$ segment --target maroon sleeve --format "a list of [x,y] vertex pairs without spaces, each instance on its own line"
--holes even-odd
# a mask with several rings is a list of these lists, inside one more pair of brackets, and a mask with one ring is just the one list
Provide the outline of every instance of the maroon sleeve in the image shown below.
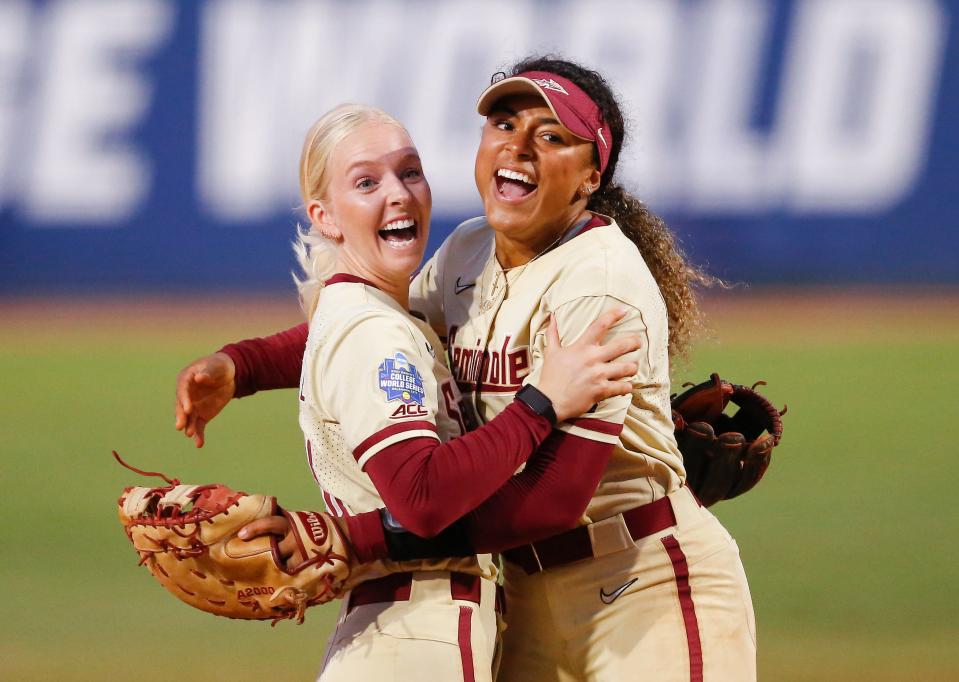
[[523,472],[513,477],[491,497],[464,519],[471,546],[478,552],[496,552],[543,539],[574,527],[586,509],[595,492],[615,446],[554,430],[529,461]]
[[379,510],[374,510],[356,515],[344,517],[348,531],[350,543],[355,558],[358,563],[365,563],[389,558],[389,554],[384,531]]
[[224,346],[220,351],[229,355],[234,362],[236,369],[235,382],[236,386],[235,397],[243,397],[261,390],[280,388],[293,388],[299,385],[302,363],[308,332],[308,323],[303,323],[289,329],[267,337],[249,339]]
[[[513,477],[480,506],[458,521],[456,535],[474,552],[499,552],[551,536],[574,527],[584,512],[596,489],[615,446],[553,430],[529,460],[523,472]],[[347,518],[357,561],[364,562],[387,557],[398,560],[442,557],[448,544],[442,542],[438,547],[423,545],[401,556],[393,556],[388,547],[378,510]]]
[[410,438],[385,448],[369,459],[364,467],[394,518],[411,532],[422,537],[433,537],[454,521],[479,505],[504,484],[550,434],[552,427],[547,419],[536,414],[524,404],[514,401],[505,410],[484,426],[463,436],[442,444],[431,438]]

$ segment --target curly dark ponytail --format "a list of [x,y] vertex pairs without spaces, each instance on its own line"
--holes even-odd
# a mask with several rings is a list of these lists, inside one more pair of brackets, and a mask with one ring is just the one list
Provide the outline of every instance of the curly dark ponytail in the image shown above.
[[510,68],[510,76],[527,71],[548,71],[571,80],[590,96],[602,111],[613,138],[613,143],[608,164],[602,176],[599,189],[591,196],[587,206],[589,210],[612,217],[627,237],[636,245],[655,279],[666,302],[669,328],[669,349],[671,356],[687,356],[693,335],[702,327],[703,319],[694,290],[696,286],[708,287],[721,282],[688,261],[668,226],[640,200],[613,181],[615,171],[626,132],[623,114],[612,90],[601,74],[564,59],[552,56],[537,56],[524,59]]

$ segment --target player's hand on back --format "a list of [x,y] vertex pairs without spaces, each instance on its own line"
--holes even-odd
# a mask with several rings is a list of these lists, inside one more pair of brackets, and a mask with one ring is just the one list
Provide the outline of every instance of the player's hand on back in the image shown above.
[[202,447],[205,441],[205,425],[219,413],[235,395],[235,366],[233,361],[227,354],[218,352],[195,360],[181,370],[177,376],[175,410],[175,428],[194,440],[196,447]]
[[626,309],[605,311],[591,324],[577,341],[564,347],[561,343],[555,318],[551,318],[547,331],[547,341],[542,372],[535,386],[551,400],[558,421],[574,418],[587,412],[594,405],[608,398],[632,393],[632,378],[638,370],[637,363],[621,357],[640,348],[642,338],[632,334],[615,337],[603,343],[610,329],[626,315]]

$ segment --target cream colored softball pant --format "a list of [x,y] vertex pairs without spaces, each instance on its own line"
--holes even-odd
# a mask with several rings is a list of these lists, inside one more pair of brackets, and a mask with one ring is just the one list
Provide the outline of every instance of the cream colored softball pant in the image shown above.
[[337,626],[330,638],[324,663],[318,679],[322,682],[428,682],[437,681],[492,682],[498,638],[495,604],[495,584],[489,580],[479,580],[479,603],[453,597],[449,571],[413,572],[408,600],[350,605],[350,596],[345,597]]
[[529,575],[515,564],[505,563],[506,622],[499,682],[547,682],[647,680],[653,682],[748,682],[756,679],[756,638],[752,603],[737,545],[717,519],[683,488],[669,496],[678,523],[665,530],[633,542],[624,527],[620,533],[604,533],[601,545],[593,544],[594,557]]

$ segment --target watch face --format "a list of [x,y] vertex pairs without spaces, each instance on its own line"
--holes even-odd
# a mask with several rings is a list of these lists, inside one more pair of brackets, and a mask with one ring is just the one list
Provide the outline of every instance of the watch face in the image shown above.
[[393,532],[407,532],[405,528],[396,520],[388,509],[381,509],[381,517],[384,529]]
[[527,385],[523,390],[523,398],[533,409],[541,414],[545,403],[543,394],[536,389],[531,385]]
[[531,384],[528,384],[517,392],[516,396],[536,413],[548,419],[554,424],[556,423],[556,417],[550,399]]

